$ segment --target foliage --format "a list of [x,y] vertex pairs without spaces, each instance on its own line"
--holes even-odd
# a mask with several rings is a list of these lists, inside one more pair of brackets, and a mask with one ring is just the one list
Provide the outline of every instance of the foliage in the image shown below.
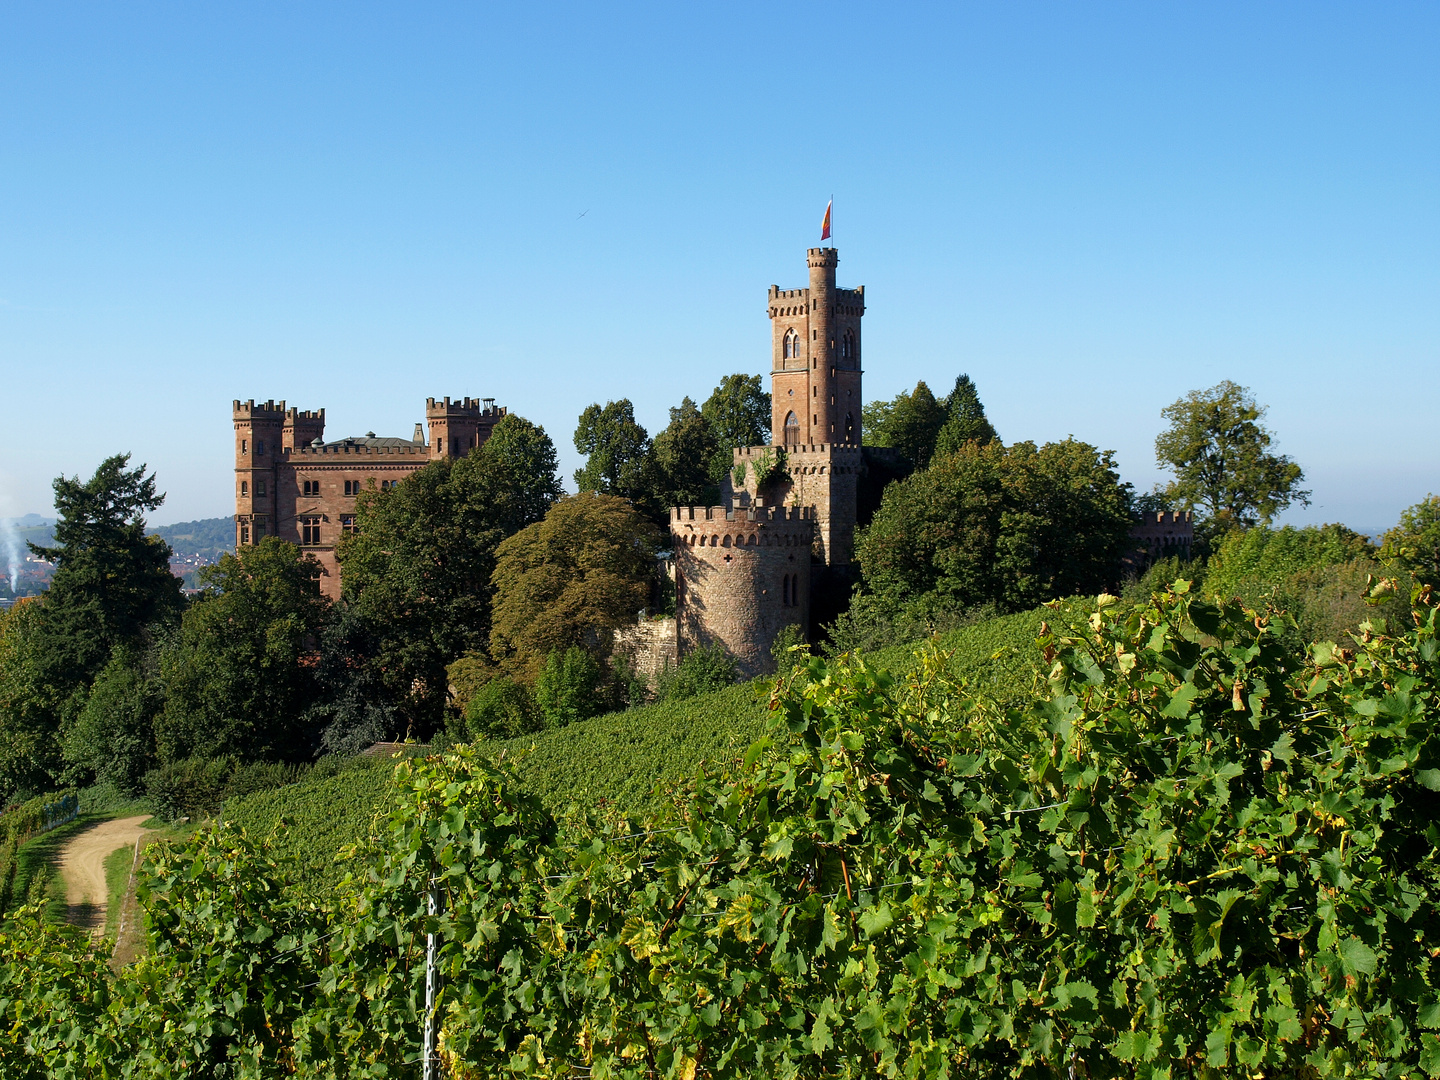
[[550,652],[575,647],[587,648],[594,655],[607,655],[614,630],[631,622],[648,601],[659,533],[626,499],[587,492],[562,499],[542,520],[503,542],[497,550],[491,655],[521,681],[533,681]]
[[711,424],[701,413],[692,399],[686,396],[678,408],[671,408],[669,424],[653,441],[654,483],[659,504],[664,507],[688,505],[713,505],[719,502],[719,492],[716,479],[712,475],[712,464],[718,449],[716,436]]
[[156,492],[155,475],[145,476],[145,465],[128,469],[129,455],[115,455],[103,461],[89,481],[59,476],[53,483],[58,520],[54,530],[54,547],[30,545],[32,552],[58,565],[40,610],[39,660],[42,682],[68,692],[85,685],[105,666],[117,644],[136,642],[147,625],[177,617],[183,605],[179,581],[169,572],[169,548],[162,539],[146,536],[144,514],[163,504],[164,494]]
[[[514,738],[545,729],[546,713],[537,708],[535,697],[526,686],[502,675],[487,682],[469,700],[464,711],[467,738],[477,740]],[[538,682],[536,689],[538,695],[540,687]]]
[[1130,524],[1128,485],[1120,484],[1111,454],[1074,440],[1040,446],[1025,441],[1008,447],[970,442],[957,452],[933,459],[930,467],[888,487],[871,525],[858,533],[856,557],[862,571],[865,589],[883,604],[900,606],[930,593],[941,606],[961,610],[991,603],[1003,611],[1020,610],[1057,597],[1100,591],[1119,577],[1119,560],[1127,546]]
[[999,438],[987,418],[973,382],[967,374],[961,374],[945,401],[946,420],[935,438],[935,453],[942,455],[953,453],[973,442],[983,446]]
[[143,776],[155,762],[155,719],[164,704],[164,687],[151,671],[147,671],[135,646],[120,645],[95,680],[77,719],[64,738],[64,756],[68,762],[82,770],[97,783],[110,784],[129,796],[137,794],[143,789]]
[[388,681],[383,661],[396,655],[386,649],[389,631],[359,615],[356,605],[341,600],[321,630],[314,668],[315,698],[303,716],[305,727],[319,733],[320,749],[327,754],[345,757],[359,752],[376,742],[393,740],[403,733],[406,721],[393,699],[393,677]]
[[1425,499],[1404,511],[1398,524],[1384,535],[1380,558],[1397,571],[1414,576],[1419,582],[1440,589],[1440,496],[1428,495]]
[[1170,427],[1155,439],[1157,465],[1173,472],[1175,479],[1165,488],[1165,497],[1175,506],[1203,511],[1206,531],[1222,533],[1231,528],[1265,524],[1291,504],[1309,505],[1309,492],[1300,489],[1304,471],[1288,457],[1268,452],[1274,436],[1262,423],[1267,407],[1258,405],[1248,389],[1226,380],[1209,389],[1193,391],[1161,411]]
[[927,466],[935,450],[936,440],[948,417],[945,404],[937,400],[924,381],[919,381],[912,392],[899,394],[891,401],[877,401],[866,404],[862,411],[862,425],[867,445],[894,448],[920,469]]
[[1301,571],[1372,556],[1376,553],[1366,538],[1341,524],[1297,528],[1288,526],[1277,530],[1263,527],[1229,533],[1219,543],[1207,564],[1205,583],[1207,592],[1226,598],[1239,596],[1252,606],[1262,599],[1259,590],[1284,584]]
[[320,566],[313,557],[296,546],[271,535],[204,570],[204,579],[210,590],[186,611],[177,642],[163,653],[161,667],[167,693],[164,709],[156,723],[156,741],[160,759],[173,762],[195,755],[233,755],[244,759],[297,760],[312,757],[315,739],[303,718],[316,693],[312,655],[320,630],[329,617],[330,605],[319,591]]
[[710,644],[689,650],[676,667],[667,669],[661,673],[656,690],[656,700],[661,701],[677,701],[722,689],[736,682],[737,669],[735,660],[718,641]]
[[633,405],[627,398],[601,405],[589,405],[579,418],[574,438],[576,450],[587,457],[586,465],[574,473],[575,482],[580,492],[591,492],[627,498],[635,502],[644,502],[651,491],[650,441],[644,428],[635,421]]
[[786,678],[795,667],[805,664],[810,654],[804,628],[798,624],[788,624],[776,635],[771,647],[771,656],[776,668],[778,678]]
[[397,726],[395,720],[375,713],[382,701],[397,710],[399,724],[422,738],[440,725],[447,694],[446,666],[461,656],[484,650],[490,634],[496,548],[506,538],[541,519],[560,495],[554,447],[543,429],[517,416],[502,417],[483,446],[460,458],[433,461],[391,489],[365,491],[356,502],[357,533],[341,541],[337,553],[342,566],[345,598],[374,649],[365,664],[380,684],[381,696],[369,695],[365,710],[350,709],[351,727]]
[[717,485],[731,466],[733,448],[769,444],[772,434],[771,395],[764,390],[760,376],[739,373],[724,376],[701,407],[701,414],[710,427],[715,445],[709,464],[711,481]]
[[601,666],[588,651],[576,645],[563,650],[555,649],[550,652],[534,683],[533,703],[549,727],[560,728],[606,711],[606,703],[601,691]]
[[40,600],[24,600],[0,614],[0,802],[8,801],[19,792],[44,790],[55,786],[63,768],[59,738],[61,690],[47,683],[44,672]]
[[279,884],[315,901],[333,897],[340,881],[355,869],[345,853],[350,846],[368,840],[377,818],[387,814],[393,797],[391,778],[395,762],[387,758],[361,756],[342,761],[322,760],[296,783],[225,800],[224,823],[253,837],[265,837],[274,858],[285,866],[285,877]]

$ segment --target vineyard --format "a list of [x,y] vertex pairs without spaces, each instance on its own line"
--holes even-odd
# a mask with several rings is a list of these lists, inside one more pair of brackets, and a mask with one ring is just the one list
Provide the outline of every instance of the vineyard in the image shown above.
[[0,937],[0,1070],[6,1077],[418,1076],[425,932],[434,933],[442,981],[437,1006],[445,1074],[457,1077],[1195,1077],[1440,1075],[1440,940],[1435,853],[1440,754],[1434,735],[1440,672],[1436,609],[1418,594],[1415,629],[1392,637],[1366,630],[1353,648],[1297,648],[1287,617],[1201,603],[1182,586],[1133,608],[1105,599],[1073,627],[1059,610],[1035,634],[1044,669],[1023,694],[985,695],[954,676],[955,659],[925,648],[894,676],[863,659],[813,660],[774,690],[763,733],[728,773],[704,776],[660,805],[625,817],[592,807],[555,813],[492,748],[472,747],[398,766],[381,830],[347,854],[348,874],[327,906],[279,886],[293,871],[287,856],[226,826],[205,827],[188,847],[157,845],[146,872],[151,955],[116,976],[70,932],[20,917]]
[[[665,803],[664,787],[691,780],[702,768],[719,769],[739,758],[764,729],[772,681],[763,679],[691,698],[612,713],[544,734],[479,744],[484,755],[505,761],[529,793],[551,812],[564,811],[571,803],[629,813],[655,809]],[[255,836],[266,836],[282,819],[286,824],[272,839],[276,852],[290,861],[291,871],[303,888],[330,890],[344,872],[335,854],[366,835],[389,795],[388,772],[359,767],[334,776],[313,776],[293,785],[226,803],[225,820]],[[950,632],[936,641],[949,675],[992,697],[1022,694],[1032,683],[1038,661],[1034,645],[1047,608],[998,618]],[[879,652],[870,663],[901,672],[914,663],[913,645]],[[1064,611],[1077,613],[1083,605],[1070,601]]]

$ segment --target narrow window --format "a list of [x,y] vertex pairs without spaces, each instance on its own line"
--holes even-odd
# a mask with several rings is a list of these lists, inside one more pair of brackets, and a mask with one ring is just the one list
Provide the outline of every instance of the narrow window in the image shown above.
[[241,439],[241,452],[242,456],[247,455],[248,453],[248,440]]
[[248,497],[248,482],[243,480],[240,483],[240,494],[242,498]]
[[258,479],[256,485],[256,497],[265,497],[267,493],[266,481],[262,479]]
[[799,422],[795,413],[791,410],[786,417],[784,427],[784,437],[785,445],[790,446],[798,445],[800,441],[799,434]]
[[254,535],[257,542],[266,535],[266,520],[262,517],[257,517],[254,521]]
[[248,524],[240,524],[240,538],[239,543],[243,545],[250,543],[250,530]]
[[263,440],[256,439],[256,443],[255,452],[257,456],[263,455],[265,451]]
[[787,575],[782,578],[782,605],[786,607],[791,606],[790,591],[790,585],[789,576]]
[[845,441],[852,444],[855,440],[854,435],[854,421],[852,413],[847,413],[845,423]]

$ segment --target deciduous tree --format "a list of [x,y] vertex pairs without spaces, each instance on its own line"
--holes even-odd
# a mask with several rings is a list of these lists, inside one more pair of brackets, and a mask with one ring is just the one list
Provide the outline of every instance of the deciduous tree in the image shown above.
[[662,506],[709,505],[719,501],[719,490],[711,470],[719,444],[714,430],[690,397],[686,396],[678,408],[670,408],[670,424],[654,438],[653,449],[656,489]]
[[203,572],[202,580],[210,590],[185,613],[177,642],[163,653],[161,668],[167,694],[164,710],[156,723],[157,749],[162,760],[171,762],[193,756],[233,755],[242,760],[300,760],[312,757],[316,734],[305,729],[303,717],[316,695],[313,661],[331,605],[319,592],[320,564],[300,547],[270,536],[253,546],[243,547]]
[[1206,390],[1193,391],[1161,411],[1170,426],[1155,441],[1157,465],[1173,472],[1175,478],[1164,490],[1172,505],[1203,512],[1209,533],[1266,523],[1293,503],[1309,505],[1309,493],[1298,486],[1304,480],[1303,469],[1287,456],[1270,453],[1274,435],[1261,423],[1268,408],[1257,404],[1250,391],[1228,380]]
[[1112,454],[1075,440],[1043,445],[968,442],[953,454],[934,457],[930,467],[888,487],[872,524],[860,533],[857,549],[866,591],[898,606],[927,596],[960,609],[991,603],[1005,610],[1020,610],[1057,597],[1100,590],[1115,582],[1131,524],[1129,487],[1118,480]]
[[609,653],[613,631],[632,622],[648,601],[660,532],[627,499],[587,492],[557,502],[542,522],[529,526],[500,545],[493,579],[495,592],[491,655],[519,677],[532,682],[551,651],[582,646],[598,657]]
[[1394,568],[1413,575],[1420,582],[1440,589],[1440,497],[1428,494],[1425,499],[1404,511],[1398,524],[1384,534],[1381,558]]
[[892,401],[867,403],[862,413],[865,442],[869,445],[896,449],[918,468],[927,467],[935,450],[936,440],[948,417],[945,405],[936,399],[923,379],[912,392],[899,394]]
[[646,430],[635,421],[632,403],[626,398],[601,406],[597,403],[586,408],[579,418],[574,438],[576,450],[587,456],[586,465],[573,474],[579,491],[620,496],[642,504],[651,493],[650,442]]
[[733,459],[731,451],[737,447],[769,444],[772,435],[771,396],[764,390],[759,376],[739,373],[724,377],[701,407],[701,412],[710,426],[716,446],[710,460],[710,477],[712,482],[718,484],[730,468]]

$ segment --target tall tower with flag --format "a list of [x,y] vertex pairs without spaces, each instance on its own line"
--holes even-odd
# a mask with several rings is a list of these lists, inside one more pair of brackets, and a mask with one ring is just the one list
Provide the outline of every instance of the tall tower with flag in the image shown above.
[[[865,288],[841,288],[836,285],[837,250],[818,246],[807,251],[808,287],[792,289],[769,288],[766,309],[772,325],[772,431],[769,445],[736,448],[719,507],[674,507],[671,518],[677,603],[677,645],[679,652],[715,642],[724,645],[748,675],[773,669],[770,648],[777,633],[787,625],[819,622],[837,613],[850,589],[861,477],[866,473],[866,452],[862,447],[861,324],[865,311]],[[821,234],[829,238],[829,208]]]

